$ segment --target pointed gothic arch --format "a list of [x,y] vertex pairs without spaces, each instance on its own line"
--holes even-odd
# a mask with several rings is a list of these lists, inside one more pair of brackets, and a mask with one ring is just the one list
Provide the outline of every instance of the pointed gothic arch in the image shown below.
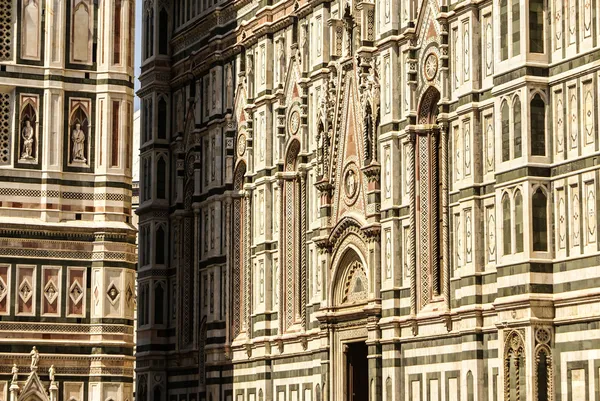
[[439,111],[438,107],[438,103],[440,99],[440,93],[437,88],[433,86],[429,86],[429,87],[424,93],[421,98],[418,110],[418,124],[424,124],[429,125],[436,124],[437,116]]

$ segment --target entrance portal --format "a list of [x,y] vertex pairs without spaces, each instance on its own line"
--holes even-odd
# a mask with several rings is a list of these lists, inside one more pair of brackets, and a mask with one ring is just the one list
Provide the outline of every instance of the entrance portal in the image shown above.
[[347,401],[368,401],[368,373],[367,346],[365,342],[347,343],[346,346],[346,370],[347,376],[346,387]]

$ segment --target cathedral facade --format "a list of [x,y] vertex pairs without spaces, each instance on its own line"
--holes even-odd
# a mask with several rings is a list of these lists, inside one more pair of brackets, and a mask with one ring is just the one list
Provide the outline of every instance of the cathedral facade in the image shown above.
[[155,1],[144,2],[140,182],[139,316],[136,391],[137,401],[444,401],[599,400],[600,379],[598,229],[599,147],[598,126],[600,6],[597,0],[495,0],[491,1],[417,0]]
[[131,171],[133,106],[133,35],[135,4],[133,0],[0,0],[0,401],[133,401],[135,272],[136,264],[135,228],[131,225]]

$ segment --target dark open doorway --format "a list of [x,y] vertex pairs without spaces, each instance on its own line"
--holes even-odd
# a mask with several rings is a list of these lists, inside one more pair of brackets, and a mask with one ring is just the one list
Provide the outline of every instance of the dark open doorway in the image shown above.
[[368,363],[367,356],[368,352],[366,342],[346,343],[346,387],[347,401],[368,401]]

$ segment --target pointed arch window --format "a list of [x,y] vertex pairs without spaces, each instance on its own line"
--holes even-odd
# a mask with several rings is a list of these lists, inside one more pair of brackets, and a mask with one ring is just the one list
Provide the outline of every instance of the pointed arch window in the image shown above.
[[[165,294],[163,283],[157,283],[154,290],[154,324],[164,324],[164,304]],[[155,398],[155,400],[160,400],[160,392],[159,394],[159,398]]]
[[114,0],[114,12],[113,19],[114,17],[113,38],[113,64],[121,64],[121,42],[122,20],[122,15],[123,9],[122,4],[122,0]]
[[158,103],[158,115],[157,128],[158,132],[157,133],[158,139],[166,139],[167,123],[167,103],[164,97],[160,97]]
[[521,0],[512,0],[512,57],[516,56],[520,54],[520,4]]
[[512,238],[511,231],[512,233],[511,220],[511,206],[510,199],[507,193],[505,193],[502,198],[502,205],[503,227],[503,254],[508,255],[512,253]]
[[547,401],[551,399],[550,393],[552,378],[552,362],[549,350],[546,346],[541,346],[536,354],[536,378],[535,376],[536,387],[537,401]]
[[161,224],[156,231],[155,250],[155,264],[164,264],[165,262],[166,241],[165,240],[165,229]]
[[517,190],[514,197],[515,213],[515,251],[518,253],[523,251],[523,198],[520,190]]
[[502,156],[502,161],[505,162],[510,159],[510,131],[509,110],[508,101],[504,100],[501,106],[501,124]]
[[157,199],[166,199],[166,162],[164,158],[160,157],[157,163]]
[[72,62],[81,63],[90,63],[91,44],[90,42],[92,20],[91,11],[91,5],[88,4],[90,0],[81,0],[76,3],[71,23],[71,58]]
[[547,197],[541,187],[538,187],[532,198],[532,219],[533,251],[539,251],[544,252],[548,251],[548,230],[547,226],[548,222],[547,217]]
[[500,0],[500,39],[501,61],[508,59],[508,0]]
[[154,48],[154,17],[152,9],[150,9],[146,12],[145,31],[145,58],[149,58],[153,56]]
[[521,111],[521,103],[519,98],[517,95],[513,104],[513,125],[514,147],[514,158],[522,157],[522,134]]
[[161,401],[161,391],[159,386],[155,386],[153,392],[153,400],[151,401]]
[[163,6],[159,13],[159,54],[164,55],[168,55],[168,50],[169,36],[168,31],[169,17],[167,11]]
[[543,0],[529,0],[529,49],[531,53],[544,53],[544,11]]
[[534,156],[545,156],[546,152],[546,141],[545,134],[546,136],[545,121],[545,104],[540,95],[541,94],[536,94],[531,101],[530,106],[531,141],[531,154]]

